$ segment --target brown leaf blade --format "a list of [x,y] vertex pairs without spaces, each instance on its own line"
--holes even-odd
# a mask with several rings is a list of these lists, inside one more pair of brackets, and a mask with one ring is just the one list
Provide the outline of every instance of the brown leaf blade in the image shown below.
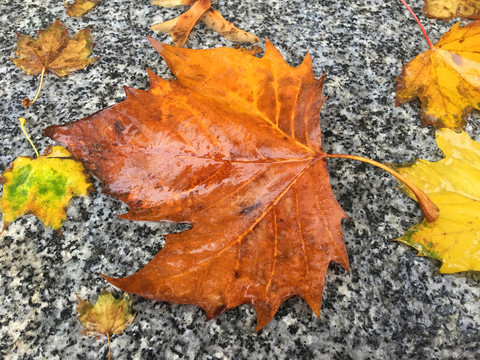
[[397,79],[397,91],[396,106],[400,105],[416,97],[420,99],[422,106],[420,113],[423,126],[432,125],[438,128],[465,128],[470,113],[474,109],[480,110],[480,54],[479,50],[480,38],[480,21],[476,21],[463,26],[459,23],[455,24],[439,41],[434,47],[419,55],[403,68],[402,72]]
[[66,12],[68,16],[73,17],[79,17],[84,15],[92,10],[98,4],[98,0],[76,0],[72,3],[67,3],[63,0],[64,3],[66,7]]
[[424,12],[427,17],[445,20],[448,21],[456,17],[461,17],[467,19],[480,19],[480,1],[476,0],[425,0]]
[[106,278],[115,286],[143,297],[202,306],[210,318],[241,304],[250,303],[257,309],[257,331],[265,326],[274,315],[281,303],[293,295],[301,295],[319,316],[326,271],[331,261],[336,261],[348,270],[348,260],[341,233],[341,219],[345,217],[330,188],[321,137],[318,115],[324,100],[322,93],[323,79],[314,79],[309,55],[298,68],[291,68],[268,40],[264,57],[257,58],[236,49],[189,50],[170,46],[151,40],[176,77],[173,81],[163,80],[150,73],[151,87],[148,92],[127,88],[127,100],[72,124],[47,128],[46,134],[68,147],[105,185],[104,191],[124,201],[130,208],[122,217],[129,220],[188,221],[194,225],[191,230],[168,236],[165,247],[139,272],[124,279]]
[[72,38],[69,36],[67,28],[58,18],[53,24],[44,30],[39,30],[37,40],[28,35],[18,35],[17,48],[15,51],[17,58],[11,58],[14,64],[21,69],[28,75],[36,75],[41,74],[40,86],[34,101],[30,102],[28,98],[24,100],[24,106],[28,107],[37,99],[43,80],[44,72],[51,72],[60,77],[66,76],[73,72],[84,68],[99,59],[89,57],[92,52],[93,44],[89,28],[81,30]]

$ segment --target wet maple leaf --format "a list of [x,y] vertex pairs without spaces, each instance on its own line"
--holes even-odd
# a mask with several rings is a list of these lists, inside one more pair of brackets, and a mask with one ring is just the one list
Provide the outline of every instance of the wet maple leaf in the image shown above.
[[208,27],[219,33],[227,39],[236,42],[244,42],[255,43],[261,41],[258,37],[235,27],[232,23],[228,21],[216,10],[212,8],[210,0],[155,0],[151,4],[168,7],[187,5],[191,8],[178,17],[162,23],[153,25],[151,30],[170,33],[175,45],[180,46],[184,45],[191,31],[198,21],[202,21]]
[[397,79],[397,93],[396,106],[400,105],[416,97],[421,100],[422,106],[420,113],[423,125],[432,125],[436,127],[459,128],[464,128],[472,109],[480,109],[480,21],[476,21],[463,26],[459,23],[455,24],[440,40],[437,44],[427,51],[421,54],[404,67],[402,72]]
[[23,100],[22,104],[27,107],[34,103],[38,97],[43,81],[44,74],[48,71],[53,73],[60,77],[65,77],[74,71],[82,69],[94,62],[99,58],[89,58],[94,44],[91,37],[89,28],[81,30],[72,38],[69,36],[67,28],[60,20],[56,20],[53,24],[44,30],[39,30],[38,37],[36,40],[30,36],[26,35],[18,35],[17,48],[15,52],[17,58],[11,58],[15,65],[22,69],[28,75],[36,75],[41,74],[40,86],[33,101],[31,101],[27,98]]
[[71,158],[71,154],[65,149],[59,146],[46,148],[44,155],[37,158],[19,156],[2,175],[0,179],[3,184],[3,194],[0,200],[0,209],[3,213],[4,229],[13,221],[25,214],[31,213],[41,220],[45,225],[59,231],[66,217],[66,211],[71,198],[79,196],[86,196],[92,188],[91,183],[85,169],[81,163]]
[[442,262],[440,273],[450,273],[475,270],[480,271],[480,144],[471,139],[465,132],[457,133],[451,129],[437,130],[436,139],[438,145],[446,157],[438,162],[430,162],[423,160],[418,160],[410,166],[396,168],[402,175],[422,189],[436,204],[440,209],[440,217],[435,221],[429,223],[425,221],[409,229],[399,240],[417,249],[420,255],[437,259]]
[[129,211],[121,218],[135,220],[192,222],[192,230],[168,236],[165,247],[140,272],[123,279],[107,278],[114,286],[147,298],[199,305],[206,310],[208,319],[244,303],[252,304],[257,310],[257,330],[265,326],[274,315],[282,302],[294,295],[300,295],[318,316],[327,268],[333,260],[349,270],[347,254],[342,240],[341,221],[345,216],[331,191],[321,139],[319,112],[325,98],[322,94],[323,78],[315,80],[309,54],[298,68],[290,67],[271,43],[266,42],[265,56],[258,58],[236,49],[189,50],[150,40],[176,76],[176,80],[166,81],[149,72],[151,87],[147,92],[126,87],[127,100],[77,122],[47,128],[44,133],[62,143],[105,184],[104,192],[113,195],[129,205]]
[[446,21],[453,19],[451,18],[460,17],[470,19],[476,19],[480,18],[480,1],[476,0],[425,0],[424,12],[427,17],[442,19]]
[[79,314],[78,318],[84,327],[82,334],[95,337],[99,339],[103,336],[107,337],[109,353],[109,359],[111,359],[110,336],[121,334],[133,321],[136,315],[131,310],[132,302],[129,297],[125,292],[120,299],[116,299],[110,292],[103,291],[100,295],[95,305],[78,297],[78,305],[77,310]]
[[98,0],[76,0],[72,3],[68,3],[64,0],[63,1],[67,9],[66,12],[68,16],[73,17],[79,17],[87,13],[93,9],[98,4]]

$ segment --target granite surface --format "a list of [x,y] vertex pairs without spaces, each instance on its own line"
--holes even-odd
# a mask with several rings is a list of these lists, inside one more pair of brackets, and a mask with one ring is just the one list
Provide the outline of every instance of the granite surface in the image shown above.
[[[203,311],[197,307],[146,300],[133,295],[136,320],[123,334],[111,339],[114,359],[430,359],[480,359],[479,278],[477,274],[434,276],[440,263],[415,256],[415,251],[392,240],[422,218],[418,206],[395,188],[396,183],[388,174],[367,165],[340,159],[328,160],[333,191],[350,218],[343,223],[344,237],[351,265],[351,275],[334,263],[328,271],[320,320],[298,296],[285,302],[269,325],[255,334],[255,312],[251,306],[239,306],[206,323]],[[238,26],[274,43],[291,65],[298,65],[308,50],[312,56],[316,77],[327,71],[324,93],[329,96],[321,114],[324,148],[327,152],[357,154],[388,162],[408,162],[419,156],[432,161],[442,158],[433,138],[433,129],[420,126],[418,100],[395,109],[395,78],[405,64],[428,46],[415,22],[399,1],[360,0],[219,0],[214,6]],[[6,169],[17,156],[34,154],[18,127],[17,117],[27,117],[27,130],[40,150],[54,142],[42,135],[45,126],[76,120],[124,99],[123,85],[144,89],[149,88],[145,66],[164,78],[170,75],[167,67],[146,39],[147,35],[171,44],[170,36],[152,32],[148,26],[180,15],[180,8],[164,9],[151,5],[148,1],[100,0],[97,8],[82,18],[69,18],[60,0],[0,0],[0,7],[0,140],[0,170]],[[127,211],[125,204],[101,193],[102,185],[95,180],[95,191],[85,198],[77,198],[71,203],[61,237],[32,216],[25,216],[9,226],[0,239],[0,357],[6,359],[106,359],[106,342],[82,336],[76,316],[76,294],[94,301],[101,289],[114,290],[99,274],[126,276],[140,269],[162,248],[164,234],[182,230],[178,227],[154,223],[125,221],[114,215]],[[14,56],[16,33],[34,35],[58,18],[65,22],[72,34],[89,25],[96,44],[93,55],[102,57],[98,62],[65,78],[47,75],[40,99],[29,109],[22,108],[21,99],[34,95],[40,77],[27,76],[13,65],[8,56]],[[189,48],[204,48],[235,45],[199,24],[187,42]],[[453,23],[426,19],[421,12],[423,0],[411,1],[434,43]],[[479,112],[471,117],[466,131],[480,141]]]

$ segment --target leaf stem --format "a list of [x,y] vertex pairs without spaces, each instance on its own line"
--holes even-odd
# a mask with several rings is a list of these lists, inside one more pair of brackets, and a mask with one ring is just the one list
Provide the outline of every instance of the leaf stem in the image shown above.
[[108,354],[108,360],[111,360],[112,359],[111,348],[110,340],[108,332],[107,332],[106,336],[107,335],[108,351],[109,351]]
[[438,218],[439,214],[439,210],[437,206],[430,200],[426,194],[412,183],[406,179],[398,172],[383,164],[373,160],[359,156],[343,154],[325,154],[325,158],[343,158],[355,160],[367,163],[373,165],[382,169],[393,175],[396,179],[400,181],[412,191],[416,197],[422,211],[426,218],[427,222],[433,222]]
[[37,159],[39,156],[39,154],[34,144],[30,138],[24,127],[25,123],[26,123],[26,119],[24,118],[19,118],[20,125],[23,132],[29,142],[33,148],[36,154]]
[[42,69],[40,83],[36,94],[32,102],[28,97],[23,100],[22,103],[25,107],[28,107],[35,103],[38,98],[39,95],[41,90],[44,78],[45,70],[46,72],[46,68],[45,65]]
[[420,27],[423,34],[426,40],[430,47],[431,48],[435,47],[434,46],[430,40],[423,26],[416,15],[410,7],[405,1],[406,0],[400,0],[407,9],[412,15]]

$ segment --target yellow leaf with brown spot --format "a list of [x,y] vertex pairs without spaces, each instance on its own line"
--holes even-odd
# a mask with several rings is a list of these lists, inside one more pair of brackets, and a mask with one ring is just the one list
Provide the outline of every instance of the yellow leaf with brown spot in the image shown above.
[[476,19],[480,18],[480,0],[425,0],[424,12],[426,16],[431,18],[442,19],[446,21],[450,20],[456,17],[460,17],[468,19]]
[[64,1],[64,3],[67,9],[66,12],[68,16],[73,17],[79,17],[87,13],[93,9],[98,3],[98,0],[76,0],[71,4]]
[[459,23],[455,24],[440,40],[437,44],[427,51],[419,55],[404,67],[402,72],[397,79],[397,91],[396,106],[400,105],[416,97],[420,98],[422,105],[420,112],[423,126],[432,125],[439,128],[445,127],[450,128],[464,128],[468,118],[473,109],[480,110],[480,21],[476,21],[464,26]]
[[[457,133],[449,129],[437,130],[436,139],[438,145],[446,157],[436,163],[418,159],[412,166],[396,168],[402,175],[423,190],[440,209],[439,218],[433,222],[424,221],[410,228],[399,240],[417,249],[420,255],[437,259],[442,262],[440,273],[449,273],[480,270],[480,143],[473,140],[464,132]],[[405,192],[410,195],[409,191]]]

